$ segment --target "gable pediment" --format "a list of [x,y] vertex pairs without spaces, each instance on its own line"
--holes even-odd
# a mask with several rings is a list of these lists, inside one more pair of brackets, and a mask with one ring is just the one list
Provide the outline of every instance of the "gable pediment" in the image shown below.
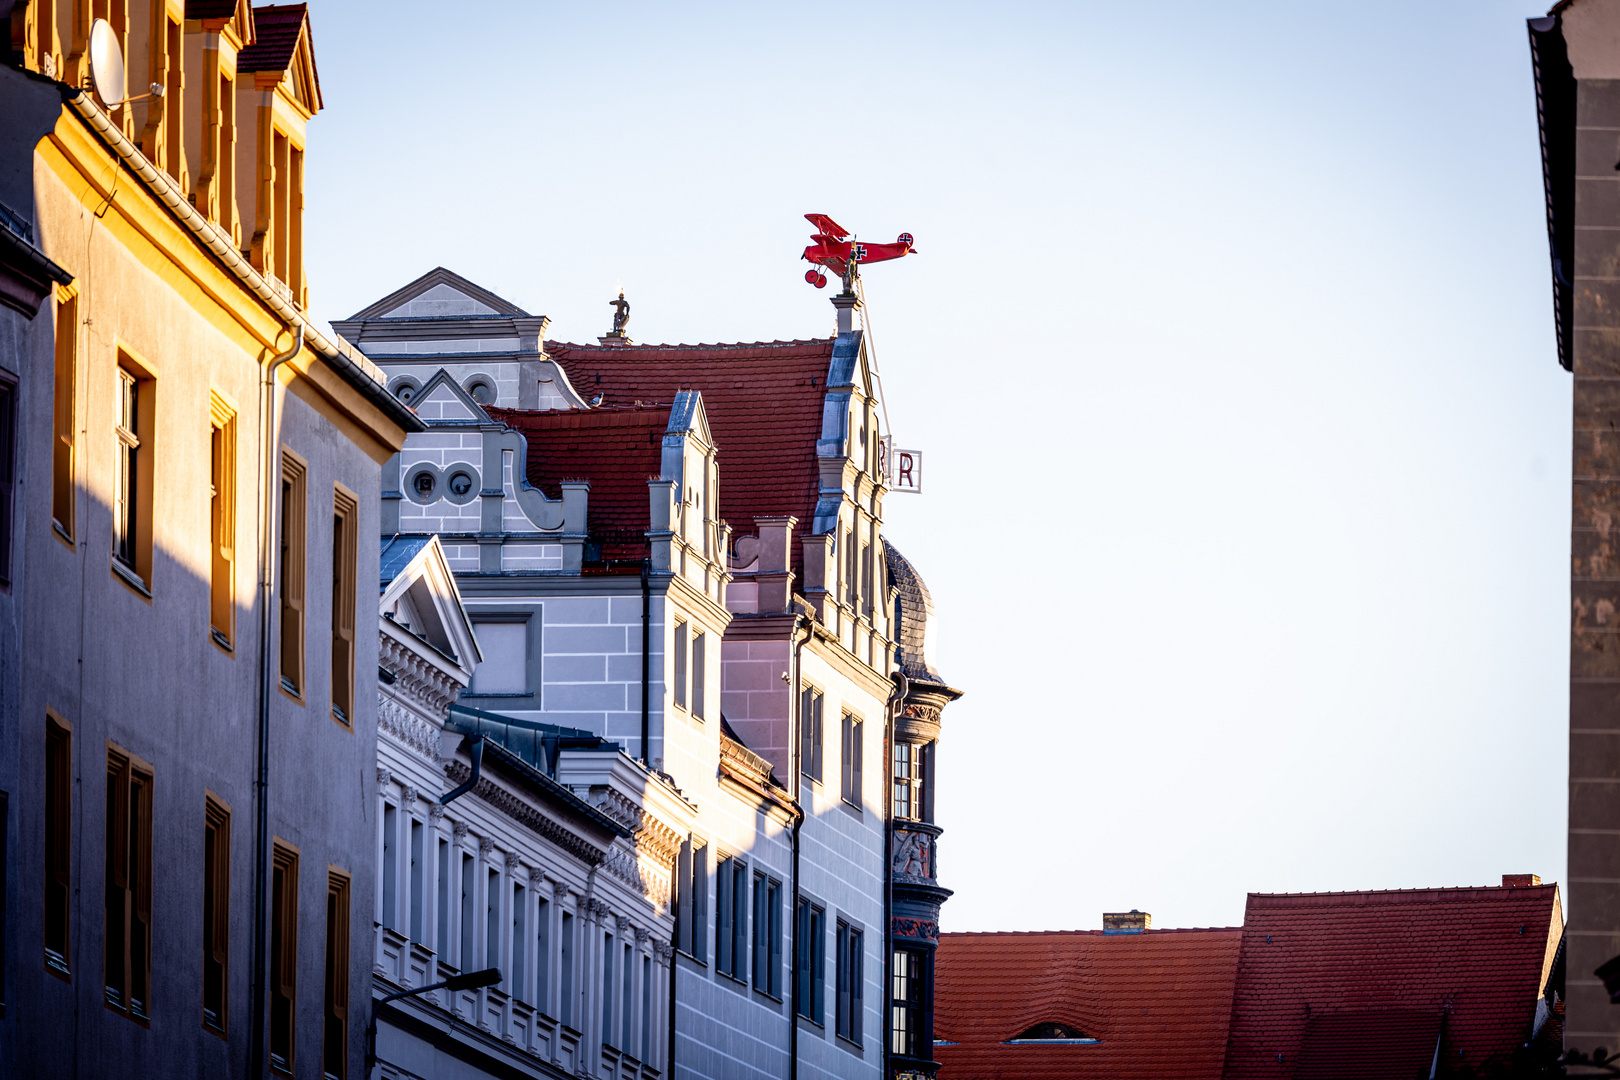
[[438,537],[429,538],[383,589],[379,609],[382,618],[439,653],[441,659],[460,671],[464,685],[482,656],[475,635]]
[[428,426],[443,424],[488,424],[493,422],[487,412],[441,367],[411,400],[411,407]]
[[353,315],[348,321],[402,318],[495,316],[528,318],[529,313],[508,301],[443,267],[438,267]]

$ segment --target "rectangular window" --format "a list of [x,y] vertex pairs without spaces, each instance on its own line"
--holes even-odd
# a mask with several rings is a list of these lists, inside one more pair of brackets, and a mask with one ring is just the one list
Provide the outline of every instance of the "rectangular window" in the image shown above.
[[802,748],[801,757],[801,770],[808,779],[820,784],[823,774],[823,695],[821,691],[806,684],[801,690],[800,719]]
[[302,697],[304,682],[305,574],[306,560],[306,488],[307,468],[301,460],[289,452],[283,452],[281,466],[282,471],[280,512],[280,680],[282,688],[296,697]]
[[381,907],[379,922],[382,927],[392,929],[398,926],[397,910],[398,850],[398,810],[394,805],[385,803],[382,818],[382,835],[383,851],[381,880],[379,884]]
[[535,1007],[551,1016],[553,1007],[549,997],[551,960],[550,947],[551,904],[548,900],[541,898],[537,900],[536,927],[536,983],[534,1001]]
[[683,844],[678,871],[679,884],[678,937],[677,947],[683,948],[696,960],[706,963],[707,887],[707,847],[703,841],[693,838]]
[[915,754],[916,784],[917,795],[915,803],[918,819],[928,822],[933,822],[933,795],[936,742],[931,741],[919,746]]
[[567,1027],[572,1027],[574,1014],[574,968],[573,949],[575,916],[570,913],[564,912],[561,917],[559,965],[560,1001],[560,1022]]
[[205,798],[205,854],[203,904],[203,974],[202,1021],[205,1027],[222,1035],[227,1029],[227,1004],[229,969],[230,809],[210,793]]
[[858,601],[858,593],[856,573],[857,559],[856,535],[854,529],[849,529],[845,535],[845,549],[846,602],[851,609],[856,608]]
[[632,947],[627,941],[622,947],[621,990],[621,1017],[622,1039],[619,1047],[629,1054],[635,1045],[633,1038],[633,995],[634,959]]
[[[486,878],[486,936],[483,962],[479,969],[500,968],[507,974],[508,965],[501,963],[501,947],[500,876],[498,871],[489,869]],[[508,989],[509,983],[500,987],[504,990]]]
[[107,765],[106,848],[104,957],[105,999],[108,1007],[143,1021],[149,1014],[151,911],[151,771],[127,755],[109,746]]
[[298,851],[278,841],[273,851],[270,963],[271,969],[269,1041],[270,1068],[274,1071],[289,1075],[293,1074],[295,1045],[298,914]]
[[845,712],[842,716],[842,798],[845,803],[860,809],[863,804],[863,763],[864,725],[862,720]]
[[476,942],[475,897],[475,863],[471,854],[463,853],[461,857],[461,867],[460,884],[461,888],[460,907],[461,920],[460,951],[458,958],[458,968],[463,971],[474,971]]
[[48,970],[65,977],[70,974],[69,932],[72,889],[71,872],[71,834],[73,777],[70,728],[49,716],[46,725],[45,814],[45,866],[44,963]]
[[236,458],[236,425],[234,412],[216,396],[211,395],[211,470],[210,501],[211,554],[210,583],[212,636],[224,647],[231,648],[234,637],[234,559],[236,524],[235,494]]
[[155,381],[134,367],[133,362],[121,357],[117,378],[113,499],[114,521],[113,552],[116,566],[141,589],[150,590],[151,550],[151,516],[153,497],[153,448]]
[[925,984],[924,956],[912,950],[895,949],[893,955],[894,962],[891,995],[891,1034],[890,1047],[893,1054],[910,1057],[922,1057],[920,1045]]
[[425,871],[424,827],[422,822],[413,818],[410,822],[410,857],[409,920],[411,941],[425,942],[423,920],[425,905]]
[[356,498],[340,488],[334,490],[334,509],[332,551],[332,716],[342,725],[351,729],[354,709],[355,616],[356,604],[358,511]]
[[324,1002],[323,1067],[325,1080],[342,1080],[346,1077],[348,1058],[348,1037],[350,897],[348,875],[332,869],[329,873],[326,913],[325,994]]
[[449,841],[440,838],[437,847],[437,932],[432,947],[447,964],[449,946],[450,881],[451,859]]
[[824,1023],[825,910],[801,897],[799,902],[795,932],[795,943],[798,966],[797,1005],[799,1014],[819,1025]]
[[836,1016],[836,1034],[858,1044],[862,1038],[863,960],[863,932],[839,919],[837,927],[836,982],[837,989]]
[[481,620],[474,623],[474,629],[484,660],[475,667],[470,693],[476,695],[499,695],[522,694],[529,692],[528,661],[528,626],[526,621],[503,621]]
[[874,587],[874,565],[871,546],[863,544],[861,548],[861,593],[863,600],[863,610],[869,618],[873,610]]
[[731,856],[721,856],[717,861],[716,881],[717,907],[716,964],[719,972],[741,981],[746,978],[747,963],[748,923],[747,867],[742,860]]
[[617,1042],[612,1022],[613,993],[614,937],[608,932],[604,937],[602,961],[601,1029],[604,1045],[613,1046]]
[[777,999],[781,997],[782,920],[780,883],[762,874],[756,873],[754,880],[753,941],[754,952],[753,971],[753,984],[755,989]]
[[677,707],[685,708],[688,702],[687,673],[687,623],[683,621],[676,623],[674,631],[674,702]]
[[512,953],[509,976],[507,984],[513,997],[520,1001],[529,1002],[526,975],[527,934],[526,925],[526,889],[521,885],[515,885],[513,890],[512,909]]
[[14,519],[14,499],[16,444],[16,383],[0,376],[0,582],[11,582],[11,574]]
[[896,818],[909,819],[914,818],[916,806],[914,768],[914,749],[912,744],[897,741],[894,745],[893,754],[893,813]]
[[694,717],[701,720],[705,718],[706,682],[706,634],[700,633],[693,636],[691,661],[692,675],[691,712]]
[[644,1063],[650,1062],[652,1018],[652,983],[653,971],[651,958],[643,956],[642,960],[641,1031],[640,1060]]
[[73,292],[59,288],[57,292],[55,356],[53,453],[52,460],[52,515],[55,523],[69,539],[74,535],[76,410],[77,298]]

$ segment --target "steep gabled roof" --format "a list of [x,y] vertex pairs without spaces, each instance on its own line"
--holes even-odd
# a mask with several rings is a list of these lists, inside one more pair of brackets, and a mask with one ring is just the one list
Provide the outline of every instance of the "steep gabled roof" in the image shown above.
[[[1530,1037],[1538,1003],[1563,930],[1556,884],[1523,886],[1294,894],[1249,894],[1224,1073],[1231,1080],[1296,1077],[1296,1065],[1338,1054],[1342,1075],[1383,1075],[1356,1070],[1404,1067],[1425,1054],[1414,1048],[1426,1038],[1432,1055],[1434,1033],[1443,1021],[1446,1062],[1479,1070],[1491,1059],[1503,1060]],[[1400,1062],[1355,1062],[1372,1048],[1354,1037],[1371,1023],[1385,1024],[1384,1043],[1405,1045]],[[1435,1018],[1419,1024],[1418,1013]]]
[[562,365],[574,387],[587,401],[600,392],[603,406],[634,406],[636,402],[670,404],[679,390],[700,390],[713,438],[719,449],[719,514],[738,535],[754,533],[754,517],[789,514],[799,518],[798,534],[807,533],[814,516],[820,481],[816,454],[834,338],[735,344],[595,346],[547,341],[545,352]]
[[254,41],[238,53],[237,73],[265,72],[275,75],[272,85],[284,74],[291,74],[294,97],[311,116],[323,108],[307,4],[296,3],[253,7]]
[[591,484],[587,507],[587,525],[592,539],[604,544],[604,558],[639,558],[646,554],[644,535],[649,526],[648,480],[661,474],[661,442],[670,418],[669,405],[540,412],[486,408],[490,416],[524,435],[528,449],[527,475],[530,483],[551,498],[560,498],[562,480],[586,480]]
[[[1017,1077],[1032,1080],[1067,1080],[1078,1076],[1149,1080],[1214,1080],[1220,1075],[1240,943],[1238,928],[1151,931],[1129,934],[1091,932],[941,934],[936,960],[935,1052],[943,1078]],[[1007,1044],[1010,1040],[1040,1023],[1061,1023],[1099,1041],[1086,1044]]]

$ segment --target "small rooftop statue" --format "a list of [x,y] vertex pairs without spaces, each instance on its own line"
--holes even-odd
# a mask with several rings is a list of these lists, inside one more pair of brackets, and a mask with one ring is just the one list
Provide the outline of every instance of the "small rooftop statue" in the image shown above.
[[630,305],[621,289],[617,299],[610,302],[610,306],[615,307],[615,314],[613,318],[613,326],[608,336],[612,337],[621,338],[626,336],[625,331],[630,315]]

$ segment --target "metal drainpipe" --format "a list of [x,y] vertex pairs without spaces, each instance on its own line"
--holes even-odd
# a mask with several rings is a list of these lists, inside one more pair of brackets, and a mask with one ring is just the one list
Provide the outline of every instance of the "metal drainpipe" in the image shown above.
[[800,949],[798,920],[800,879],[800,832],[805,816],[800,800],[802,789],[802,726],[804,719],[800,710],[802,675],[801,650],[813,633],[813,628],[806,625],[804,637],[797,636],[801,616],[795,616],[793,631],[795,637],[792,658],[792,676],[790,684],[790,739],[790,774],[791,792],[796,813],[791,829],[791,878],[793,949],[790,970],[791,985],[790,1030],[790,1063],[789,1080],[798,1080],[798,1023],[800,1011],[799,980],[799,961]]
[[641,755],[643,764],[651,769],[652,761],[649,751],[650,733],[650,708],[649,704],[650,674],[650,559],[643,559],[641,569],[642,611],[642,663],[641,692]]
[[883,855],[884,875],[884,905],[882,939],[885,943],[884,968],[884,1005],[882,1017],[884,1080],[891,1076],[892,1034],[892,1009],[889,1003],[893,986],[893,958],[894,950],[891,931],[893,900],[892,855],[893,849],[893,773],[894,722],[909,690],[909,681],[902,671],[895,671],[891,677],[896,684],[885,709],[885,771],[884,828],[885,842]]
[[266,365],[260,387],[259,433],[261,498],[259,520],[260,598],[259,659],[260,693],[258,721],[254,887],[254,952],[248,1077],[259,1077],[265,1073],[266,949],[266,916],[269,852],[268,794],[269,782],[269,718],[272,692],[270,673],[270,637],[274,576],[274,543],[276,512],[274,455],[276,424],[276,396],[274,392],[277,368],[303,351],[306,330],[301,322],[294,326],[295,340],[290,350],[273,356]]

